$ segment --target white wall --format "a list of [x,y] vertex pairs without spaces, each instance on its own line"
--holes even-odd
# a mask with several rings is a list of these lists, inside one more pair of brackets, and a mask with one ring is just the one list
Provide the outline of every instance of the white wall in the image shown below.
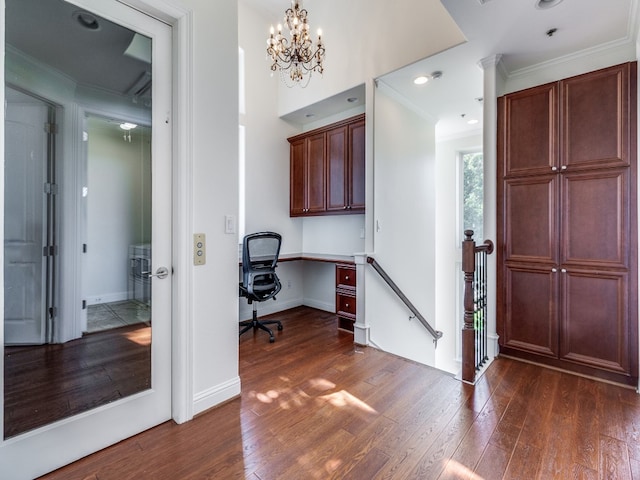
[[191,73],[189,112],[189,137],[192,162],[186,187],[190,194],[193,232],[183,232],[189,237],[195,232],[207,234],[207,265],[194,267],[182,278],[191,284],[191,298],[187,299],[191,324],[192,357],[184,360],[192,362],[193,370],[192,388],[194,399],[194,414],[227,399],[239,392],[238,360],[238,287],[237,283],[238,261],[238,235],[225,234],[225,215],[238,215],[238,43],[238,5],[236,0],[170,0],[191,10],[191,32],[188,56],[182,60],[190,63]]
[[[316,30],[321,27],[326,50],[325,71],[322,77],[316,75],[305,89],[287,87],[279,84],[278,101],[278,112],[281,116],[366,82],[371,79],[442,51],[464,41],[464,36],[439,1],[407,0],[391,2],[387,0],[324,0],[305,5],[309,11],[309,22],[314,39]],[[279,17],[270,19],[264,32],[268,32],[268,25],[279,22]],[[260,45],[266,45],[266,33]]]
[[436,304],[435,308],[436,328],[443,332],[443,338],[439,340],[436,355],[435,366],[455,374],[460,371],[460,332],[462,328],[462,297],[463,275],[461,271],[461,262],[462,220],[460,211],[462,198],[462,183],[458,153],[482,148],[481,133],[436,142],[436,161],[435,176],[437,180],[435,187],[436,203],[436,220],[435,225],[436,247],[436,283],[435,292]]
[[[409,299],[432,326],[436,326],[435,311],[436,196],[435,125],[397,102],[379,87],[375,97],[375,169],[374,204],[376,228],[374,257]],[[370,330],[371,342],[384,350],[430,365],[435,364],[435,351],[432,337],[417,319],[409,320],[410,312],[372,268],[366,269],[366,315]]]
[[97,117],[90,117],[88,121],[88,194],[87,198],[88,216],[88,225],[87,277],[85,281],[85,291],[87,303],[92,304],[124,300],[128,299],[128,284],[129,266],[128,249],[130,245],[150,242],[150,165],[150,136],[147,128],[140,126],[131,132],[131,142],[125,141],[119,125]]
[[243,1],[238,1],[238,43],[245,50],[246,113],[239,118],[246,128],[246,165],[245,169],[246,209],[246,234],[270,229],[279,233],[283,236],[282,254],[300,252],[302,247],[302,219],[289,218],[289,144],[286,139],[300,132],[300,128],[292,126],[277,117],[277,96],[280,79],[277,75],[272,76],[266,57],[266,40],[269,30],[269,20],[258,12],[246,6]]

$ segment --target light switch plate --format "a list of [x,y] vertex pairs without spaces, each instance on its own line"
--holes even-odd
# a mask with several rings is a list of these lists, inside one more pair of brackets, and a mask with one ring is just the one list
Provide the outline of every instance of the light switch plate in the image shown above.
[[194,235],[194,240],[193,253],[194,265],[204,265],[206,262],[206,241],[205,234],[199,233]]

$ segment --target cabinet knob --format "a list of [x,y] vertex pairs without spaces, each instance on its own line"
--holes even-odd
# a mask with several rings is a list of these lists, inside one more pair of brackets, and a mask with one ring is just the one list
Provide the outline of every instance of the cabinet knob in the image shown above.
[[564,267],[563,269],[561,269],[562,274],[563,273],[567,273],[567,271]]
[[343,210],[347,210],[348,208],[349,207],[345,205],[343,208]]
[[552,273],[556,273],[557,271],[557,269],[556,268],[552,268],[551,271]]
[[551,167],[552,171],[557,171],[557,167],[555,166],[553,166]]
[[562,165],[561,167],[561,171],[562,169],[563,171],[567,169],[567,166],[566,165]]
[[349,308],[349,303],[346,303],[345,306],[347,308]]
[[349,280],[349,276],[347,274],[345,277],[345,280]]

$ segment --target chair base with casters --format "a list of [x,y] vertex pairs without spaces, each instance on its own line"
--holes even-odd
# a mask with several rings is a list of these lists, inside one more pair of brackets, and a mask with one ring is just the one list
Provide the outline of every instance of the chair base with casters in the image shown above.
[[269,334],[269,342],[274,344],[275,340],[274,332],[265,325],[277,324],[278,331],[283,331],[283,326],[279,320],[265,320],[259,321],[257,317],[257,304],[252,302],[253,304],[253,310],[252,319],[240,322],[239,325],[241,329],[239,332],[239,336],[252,329],[255,331],[259,329],[264,331]]

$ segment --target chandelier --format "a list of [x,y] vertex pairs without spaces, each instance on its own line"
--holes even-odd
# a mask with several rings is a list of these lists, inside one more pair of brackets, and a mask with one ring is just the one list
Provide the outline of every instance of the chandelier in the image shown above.
[[271,26],[270,36],[267,41],[268,46],[267,53],[272,62],[270,69],[274,72],[278,69],[283,80],[288,87],[299,85],[306,87],[313,71],[323,74],[323,64],[325,49],[321,37],[321,31],[318,29],[318,40],[315,47],[309,35],[309,25],[307,19],[307,10],[302,8],[301,0],[291,0],[291,7],[285,11],[284,23],[289,31],[288,37],[282,34],[282,25],[278,24],[277,35]]

